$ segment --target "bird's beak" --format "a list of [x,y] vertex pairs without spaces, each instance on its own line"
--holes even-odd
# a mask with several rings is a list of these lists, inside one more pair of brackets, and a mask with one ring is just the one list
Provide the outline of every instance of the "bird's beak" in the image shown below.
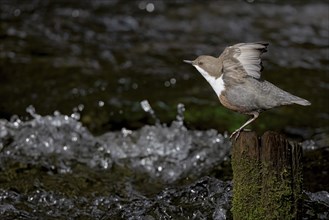
[[194,61],[187,60],[183,60],[183,62],[190,64],[194,63],[192,62]]

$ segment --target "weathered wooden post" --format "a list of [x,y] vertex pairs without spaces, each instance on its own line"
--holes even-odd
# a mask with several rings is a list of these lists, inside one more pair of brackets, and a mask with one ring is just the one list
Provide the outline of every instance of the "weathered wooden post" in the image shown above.
[[237,140],[233,141],[232,150],[233,188],[233,206],[232,210],[234,219],[250,219],[254,220],[259,219],[301,219],[302,174],[302,151],[300,146],[295,143],[290,143],[283,135],[273,132],[266,132],[259,140],[255,132],[242,132]]
[[260,151],[257,134],[254,132],[247,133],[242,131],[239,137],[233,144],[232,147],[232,159],[233,181],[233,219],[251,219],[259,215],[260,200],[261,182],[262,181],[261,174]]

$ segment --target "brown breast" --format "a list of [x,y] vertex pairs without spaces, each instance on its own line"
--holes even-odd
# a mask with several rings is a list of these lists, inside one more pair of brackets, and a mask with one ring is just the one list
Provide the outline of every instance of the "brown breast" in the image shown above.
[[219,99],[222,105],[227,108],[234,111],[244,114],[249,114],[248,110],[245,108],[240,106],[234,105],[234,103],[229,101],[226,96],[224,91],[223,93],[222,91],[222,93],[219,97]]

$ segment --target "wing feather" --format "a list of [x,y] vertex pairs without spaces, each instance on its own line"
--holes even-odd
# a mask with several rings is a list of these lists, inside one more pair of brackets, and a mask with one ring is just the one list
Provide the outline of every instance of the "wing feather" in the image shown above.
[[226,48],[221,56],[223,60],[223,72],[227,71],[231,71],[234,69],[240,73],[238,74],[248,75],[253,77],[259,79],[261,75],[261,71],[263,70],[261,55],[262,54],[267,51],[268,43],[260,42],[255,43],[240,43]]

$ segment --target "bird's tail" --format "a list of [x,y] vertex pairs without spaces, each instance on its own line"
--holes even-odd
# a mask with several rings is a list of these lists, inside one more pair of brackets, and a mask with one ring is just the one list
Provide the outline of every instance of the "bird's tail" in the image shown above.
[[285,100],[286,104],[296,104],[304,106],[308,106],[312,104],[307,100],[291,94],[287,92],[280,89],[281,90],[279,94],[280,94],[281,97]]
[[293,103],[298,104],[304,106],[308,106],[312,104],[308,101],[308,100],[300,98],[301,97],[294,96],[297,98],[294,100],[292,100]]
[[291,94],[281,89],[266,81],[265,82],[263,86],[264,87],[266,87],[269,92],[270,96],[269,98],[266,98],[265,102],[263,102],[267,104],[263,104],[267,107],[264,109],[267,109],[279,106],[286,105],[296,104],[304,106],[308,106],[312,104],[307,100]]

